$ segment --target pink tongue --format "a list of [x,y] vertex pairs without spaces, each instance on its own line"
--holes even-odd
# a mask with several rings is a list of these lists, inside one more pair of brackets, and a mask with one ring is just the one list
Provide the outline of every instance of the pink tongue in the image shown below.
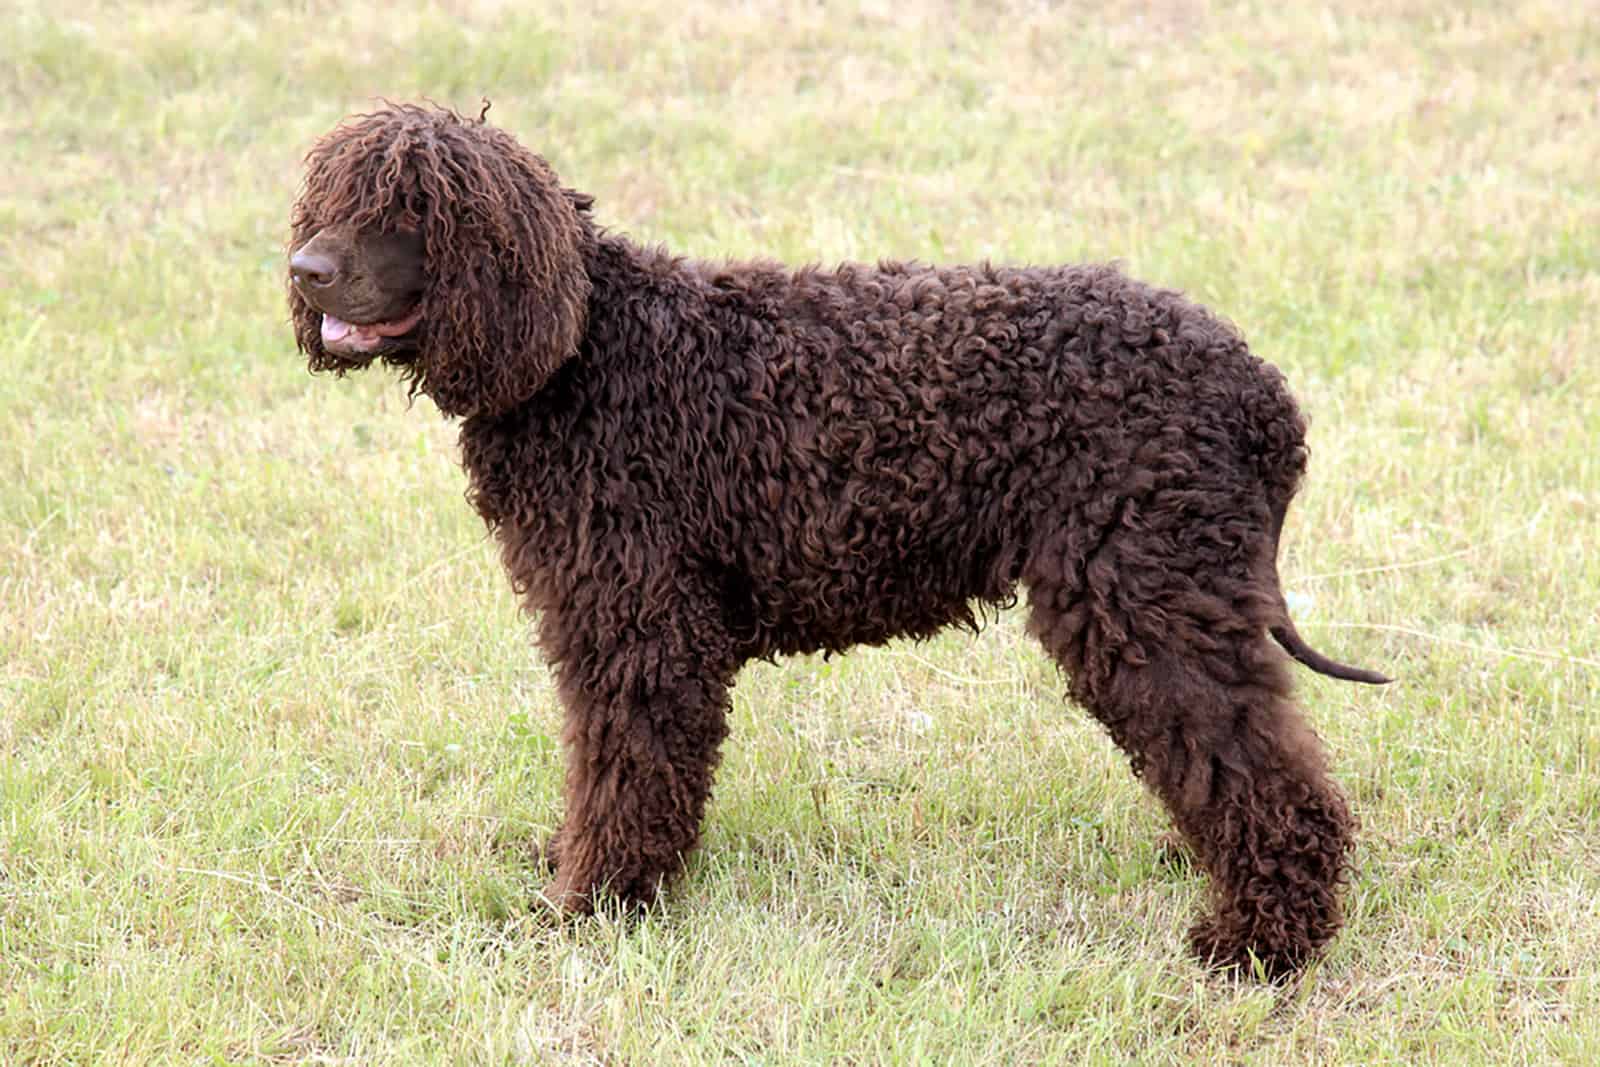
[[321,338],[324,343],[336,343],[346,337],[353,329],[351,324],[328,314],[324,314],[321,325]]

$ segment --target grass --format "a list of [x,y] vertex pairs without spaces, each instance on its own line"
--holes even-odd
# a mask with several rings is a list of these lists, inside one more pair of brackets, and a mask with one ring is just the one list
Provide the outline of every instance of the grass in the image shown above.
[[[1114,0],[1094,5],[579,3],[411,5],[19,2],[0,18],[0,769],[0,1061],[15,1063],[1596,1062],[1600,1031],[1600,351],[1600,27],[1581,3],[1364,3],[1319,7]],[[1348,928],[1321,966],[1284,990],[1210,977],[1183,958],[1182,935],[1203,891],[1196,872],[1159,861],[1162,817],[1009,614],[985,633],[746,670],[703,848],[669,901],[643,921],[550,929],[535,914],[531,850],[558,817],[558,709],[490,544],[463,501],[451,427],[379,375],[312,381],[294,352],[282,296],[282,244],[301,154],[312,138],[379,95],[481,106],[549,159],[614,228],[697,255],[1059,262],[1111,258],[1226,312],[1287,375],[1313,418],[1313,474],[1292,515],[1282,564],[1303,630],[1330,653],[1403,678],[1380,692],[1302,676],[1302,692],[1364,823]]]

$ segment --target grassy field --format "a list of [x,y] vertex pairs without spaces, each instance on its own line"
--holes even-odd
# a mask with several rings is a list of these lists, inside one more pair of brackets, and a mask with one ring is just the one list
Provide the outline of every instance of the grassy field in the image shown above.
[[[1061,5],[594,3],[422,5],[8,2],[0,13],[0,1063],[1596,1063],[1600,1053],[1600,14],[1592,3],[1363,2],[1310,7],[1141,0]],[[294,350],[283,298],[283,238],[302,153],[315,136],[380,95],[480,106],[589,193],[608,226],[697,255],[1051,262],[1112,259],[1223,311],[1288,375],[1312,419],[1312,475],[1291,516],[1282,566],[1303,632],[1327,652],[1401,677],[1381,691],[1301,676],[1301,691],[1364,824],[1347,929],[1320,967],[1281,990],[1209,976],[1183,956],[1183,934],[1204,889],[1197,872],[1160,860],[1163,817],[1010,614],[985,632],[746,671],[702,851],[665,905],[642,921],[552,929],[537,916],[531,852],[558,816],[560,761],[553,690],[481,526],[464,503],[452,427],[381,374],[313,381]]]

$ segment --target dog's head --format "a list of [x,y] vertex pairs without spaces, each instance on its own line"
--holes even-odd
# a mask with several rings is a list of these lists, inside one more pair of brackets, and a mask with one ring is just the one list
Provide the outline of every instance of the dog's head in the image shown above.
[[397,104],[372,114],[356,116],[318,141],[307,155],[305,184],[291,214],[289,299],[297,340],[313,371],[347,372],[380,359],[398,367],[447,414],[462,417],[503,412],[529,399],[576,350],[586,326],[590,285],[584,258],[594,239],[585,197],[563,189],[547,164],[502,131],[443,109]]

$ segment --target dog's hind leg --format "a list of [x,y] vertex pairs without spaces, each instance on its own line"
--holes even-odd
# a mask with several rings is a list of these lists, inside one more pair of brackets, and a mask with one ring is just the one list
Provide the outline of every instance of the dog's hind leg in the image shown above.
[[1213,908],[1191,930],[1192,949],[1202,960],[1219,966],[1249,966],[1252,956],[1272,979],[1304,966],[1341,926],[1340,894],[1354,827],[1342,793],[1328,775],[1320,743],[1291,700],[1285,657],[1269,640],[1264,625],[1274,603],[1247,577],[1160,565],[1153,557],[1149,528],[1112,533],[1070,580],[1036,561],[1029,567],[1030,628],[1070,677],[1072,696],[1095,716],[1130,758],[1135,772],[1168,808],[1176,827],[1211,880]]

